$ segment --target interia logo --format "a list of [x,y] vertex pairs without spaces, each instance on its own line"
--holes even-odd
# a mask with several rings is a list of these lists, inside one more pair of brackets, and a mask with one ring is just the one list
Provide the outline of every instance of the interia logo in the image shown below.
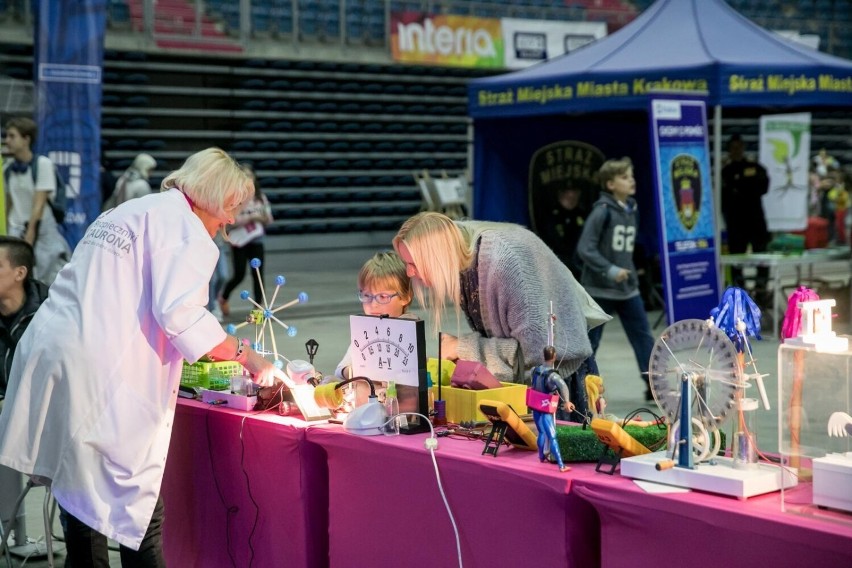
[[423,54],[460,57],[472,55],[481,58],[491,58],[497,55],[493,39],[488,30],[481,28],[474,28],[463,25],[453,27],[444,24],[436,26],[431,18],[426,18],[422,24],[414,22],[409,24],[397,23],[399,50],[404,53],[418,52]]

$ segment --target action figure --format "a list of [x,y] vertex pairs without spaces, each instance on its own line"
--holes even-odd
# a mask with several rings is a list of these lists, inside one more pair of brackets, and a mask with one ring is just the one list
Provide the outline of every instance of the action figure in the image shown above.
[[564,465],[556,438],[555,423],[555,414],[558,404],[551,402],[550,396],[557,391],[564,402],[563,407],[566,412],[574,411],[574,406],[569,399],[568,388],[564,380],[555,369],[556,350],[551,344],[544,348],[544,364],[534,367],[531,373],[531,390],[541,394],[537,396],[533,393],[528,393],[527,402],[529,406],[532,398],[539,402],[532,406],[533,416],[538,432],[538,438],[537,442],[540,460],[545,461],[545,443],[549,442],[551,453],[555,458],[561,472],[567,471],[571,468]]

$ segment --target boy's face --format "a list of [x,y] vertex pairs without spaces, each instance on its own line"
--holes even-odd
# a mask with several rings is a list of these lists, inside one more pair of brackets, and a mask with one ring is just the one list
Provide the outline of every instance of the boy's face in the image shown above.
[[632,168],[628,168],[624,173],[616,175],[613,179],[607,182],[607,187],[617,201],[624,202],[630,196],[634,195],[636,190],[636,186]]
[[25,267],[15,267],[11,264],[6,247],[0,247],[0,298],[4,298],[11,291],[22,286],[26,271]]
[[[405,313],[410,300],[406,298],[401,297],[399,293],[390,286],[388,286],[383,283],[378,283],[378,285],[374,284],[367,285],[360,290],[361,297],[370,300],[366,302],[362,301],[363,310],[366,315],[385,315],[391,317],[397,318],[401,316]],[[387,303],[379,303],[380,300],[387,300]]]
[[6,129],[4,140],[8,151],[13,156],[18,157],[28,149],[30,144],[29,138],[23,137],[20,133],[17,128],[12,127]]

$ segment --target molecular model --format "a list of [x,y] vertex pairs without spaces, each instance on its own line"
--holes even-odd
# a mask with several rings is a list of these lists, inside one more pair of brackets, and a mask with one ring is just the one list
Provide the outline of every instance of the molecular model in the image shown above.
[[[289,337],[294,337],[297,333],[296,327],[288,325],[275,316],[277,312],[299,303],[307,303],[309,294],[301,291],[295,299],[278,307],[274,306],[279,290],[286,282],[284,276],[278,275],[275,279],[275,290],[270,301],[267,302],[267,296],[265,288],[261,287],[263,305],[252,299],[248,290],[243,290],[240,294],[241,299],[246,300],[255,306],[250,312],[245,321],[239,324],[229,324],[226,329],[229,334],[235,335],[238,329],[250,324],[255,326],[255,337],[251,347],[262,355],[274,355],[274,365],[281,370],[289,360],[279,353],[272,328],[272,322],[279,324],[285,329]],[[255,270],[260,281],[260,273],[261,259],[255,258],[250,261],[251,268]],[[267,332],[271,341],[272,351],[267,350]]]

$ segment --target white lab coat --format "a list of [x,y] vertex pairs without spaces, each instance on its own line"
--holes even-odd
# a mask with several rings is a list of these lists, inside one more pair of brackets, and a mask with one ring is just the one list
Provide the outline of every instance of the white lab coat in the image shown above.
[[183,358],[194,362],[227,337],[216,318],[206,310],[208,285],[219,251],[180,191],[173,190],[133,200],[101,215],[88,229],[19,343],[12,367],[4,411],[0,416],[0,463],[16,470],[50,479],[55,498],[70,513],[89,526],[124,545],[137,550],[146,531],[159,494],[170,439]]

